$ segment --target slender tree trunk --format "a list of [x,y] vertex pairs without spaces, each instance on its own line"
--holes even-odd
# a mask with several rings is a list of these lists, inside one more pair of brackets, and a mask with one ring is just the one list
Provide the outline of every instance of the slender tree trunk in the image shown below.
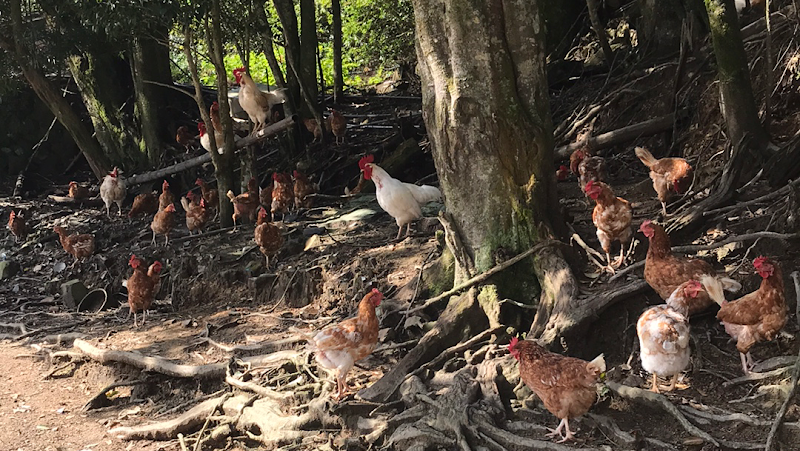
[[[504,255],[515,255],[552,236],[554,231],[563,232],[564,224],[560,216],[553,169],[553,144],[545,68],[544,23],[539,10],[539,1],[517,0],[466,3],[455,0],[414,0],[417,39],[416,44],[423,94],[423,115],[432,145],[434,159],[448,210],[452,215],[476,272],[485,271]],[[492,283],[481,288],[478,297],[491,323],[504,315],[497,303],[506,297],[529,304],[563,302],[564,293],[573,291],[575,281],[566,264],[555,265],[564,260],[557,249],[548,247],[545,253],[518,264],[491,279]],[[506,318],[509,325],[517,318]]]
[[263,52],[267,60],[274,79],[278,88],[286,88],[287,86],[280,64],[277,59],[274,49],[274,37],[265,12],[266,4],[262,4],[261,7],[256,7],[256,19],[261,24],[263,47]]
[[680,0],[640,0],[641,17],[640,32],[640,41],[644,44],[647,54],[662,58],[667,57],[674,53],[679,51],[680,46],[682,22],[686,14]]
[[342,61],[342,21],[340,0],[332,0],[333,57],[333,78],[334,88],[333,92],[334,98],[334,103],[339,104],[343,99],[343,91],[344,87]]
[[298,67],[300,75],[307,90],[308,95],[316,102],[318,95],[318,87],[316,81],[316,57],[318,44],[316,31],[315,0],[300,0],[300,16],[301,21],[300,40],[301,45],[300,52],[300,64]]
[[[732,142],[737,143],[746,135],[749,141],[748,147],[754,150],[755,165],[761,157],[761,152],[767,147],[768,138],[760,122],[750,80],[747,58],[742,41],[739,23],[733,0],[705,0],[706,9],[708,14],[718,73],[721,111],[726,123],[728,134]],[[750,173],[744,173],[745,178]]]
[[36,67],[25,45],[20,0],[11,0],[10,11],[12,26],[13,42],[0,38],[0,47],[13,55],[20,67],[24,76],[36,94],[47,106],[58,120],[65,128],[82,152],[96,177],[101,180],[112,166],[98,143],[66,100],[61,96],[56,87],[51,84],[41,70]]
[[598,11],[599,5],[597,0],[586,0],[587,7],[591,23],[599,42],[607,66],[611,67],[613,60],[613,53],[608,41],[604,23],[600,18]]
[[292,0],[272,0],[280,21],[283,32],[285,59],[287,63],[286,76],[288,91],[292,98],[292,102],[297,108],[302,109],[303,101],[301,96],[298,77],[294,74],[290,68],[290,62],[294,63],[299,68],[300,52],[301,47],[298,32],[298,24],[293,2]]
[[[144,36],[137,36],[133,41],[132,52],[132,76],[134,84],[136,97],[136,112],[142,132],[142,139],[140,147],[144,147],[150,166],[157,167],[163,153],[163,142],[172,135],[167,128],[170,123],[165,113],[173,94],[165,88],[148,82],[149,81],[169,85],[173,84],[169,63],[169,49],[152,37]],[[155,31],[166,40],[168,34],[159,30]]]

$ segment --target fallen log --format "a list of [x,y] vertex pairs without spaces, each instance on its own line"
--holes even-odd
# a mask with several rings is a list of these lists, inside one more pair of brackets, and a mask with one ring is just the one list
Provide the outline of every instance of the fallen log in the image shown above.
[[[673,126],[673,115],[667,115],[656,118],[607,132],[588,139],[586,144],[591,148],[595,150],[605,148],[642,137],[647,136],[666,131],[671,130]],[[556,160],[563,160],[568,159],[573,152],[584,145],[583,141],[556,148]]]
[[[211,154],[207,152],[197,157],[180,163],[143,174],[133,175],[124,180],[128,187],[160,179],[173,174],[178,173],[203,164],[212,160]],[[290,116],[276,123],[262,129],[255,134],[244,138],[236,142],[236,151],[263,140],[293,126],[297,120],[297,116]]]
[[[146,356],[137,352],[100,349],[82,339],[75,339],[73,346],[88,357],[101,363],[117,362],[127,364],[146,371],[155,372],[173,377],[206,379],[213,378],[224,378],[226,374],[227,362],[202,365],[195,365],[177,364],[162,357],[154,356]],[[240,360],[256,366],[262,366],[286,360],[291,360],[298,356],[298,351],[287,350],[264,355],[244,357]]]

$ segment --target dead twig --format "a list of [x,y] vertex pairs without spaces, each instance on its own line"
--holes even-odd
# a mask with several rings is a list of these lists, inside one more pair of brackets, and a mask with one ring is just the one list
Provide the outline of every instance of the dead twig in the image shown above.
[[739,377],[723,383],[723,387],[727,387],[760,380],[767,379],[773,377],[781,376],[785,373],[792,369],[792,366],[788,366],[780,368],[771,371],[759,373],[751,372],[746,375]]
[[420,367],[409,374],[407,377],[413,376],[446,360],[452,356],[464,351],[489,338],[491,335],[499,333],[505,329],[505,326],[499,326],[494,328],[486,330],[466,341],[446,349],[435,358]]
[[748,201],[740,202],[736,204],[703,212],[703,216],[708,216],[720,213],[725,213],[745,207],[778,198],[785,197],[791,191],[792,187],[800,183],[800,178],[789,181],[787,185],[777,190],[757,198]]
[[652,407],[658,407],[666,411],[674,417],[688,433],[701,438],[707,442],[717,446],[721,446],[719,442],[709,434],[693,425],[671,402],[665,397],[659,394],[633,387],[627,386],[614,382],[609,381],[605,383],[610,389],[622,397],[635,402],[648,405]]

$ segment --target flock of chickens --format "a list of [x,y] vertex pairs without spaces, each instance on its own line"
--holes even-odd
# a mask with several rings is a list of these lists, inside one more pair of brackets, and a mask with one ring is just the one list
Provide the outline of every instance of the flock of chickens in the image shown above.
[[[637,321],[642,367],[653,375],[652,390],[659,392],[658,376],[672,378],[667,390],[676,388],[679,375],[690,363],[690,317],[717,303],[720,307],[717,316],[730,336],[736,340],[745,374],[754,366],[749,351],[757,342],[774,339],[788,320],[782,276],[778,263],[765,257],[756,258],[752,266],[762,279],[760,289],[733,301],[726,301],[724,291],[739,291],[741,284],[720,274],[706,261],[672,255],[669,237],[663,227],[646,219],[638,228],[649,240],[644,273],[646,281],[666,303],[647,309]],[[546,408],[562,421],[552,434],[564,441],[575,437],[568,421],[587,412],[596,399],[596,384],[607,368],[602,354],[590,362],[549,352],[533,341],[512,338],[507,350],[519,361],[521,378],[542,400]],[[625,263],[625,246],[633,237],[631,203],[617,196],[606,180],[604,158],[592,155],[586,146],[571,154],[569,169],[563,166],[555,174],[562,181],[570,170],[577,175],[582,191],[596,203],[591,216],[607,262],[602,268],[611,272]],[[254,239],[267,261],[284,245],[281,230],[274,222],[277,215],[284,215],[293,208],[310,208],[315,186],[299,171],[292,174],[273,173],[271,185],[262,190],[254,178],[249,181],[247,191],[236,197],[230,190],[226,194],[234,206],[234,230],[240,221],[256,222]],[[336,374],[338,400],[347,392],[347,375],[357,361],[369,355],[377,344],[379,323],[375,311],[384,296],[374,288],[360,301],[356,317],[326,327],[308,338],[318,363]],[[442,198],[437,187],[400,182],[374,163],[374,155],[365,155],[358,163],[363,179],[374,181],[378,205],[394,218],[399,229],[396,239],[400,239],[405,226],[408,235],[412,221],[422,217],[422,205]],[[674,195],[686,192],[692,181],[692,167],[683,158],[656,158],[647,150],[637,146],[635,153],[647,168],[665,217],[667,201]],[[145,315],[159,289],[162,264],[157,261],[148,266],[134,254],[128,260],[133,272],[127,281],[128,301],[136,325],[139,311]],[[155,192],[136,195],[128,215],[152,214],[153,245],[157,235],[164,235],[166,246],[175,223],[174,197],[165,179],[160,196]],[[261,92],[246,73],[238,68],[233,74],[241,87],[240,102],[255,126],[252,132],[277,119],[272,108],[283,100],[278,94]],[[200,194],[191,191],[181,201],[190,234],[203,228],[217,213],[219,193],[197,178]],[[95,247],[92,234],[69,234],[60,226],[54,227],[64,249],[75,258],[75,264],[94,253]],[[111,204],[117,204],[120,216],[127,189],[116,167],[104,179],[99,189],[109,217]],[[7,227],[18,239],[26,234],[25,218],[12,210]],[[335,136],[343,138],[347,123],[335,112],[328,118]],[[214,103],[210,110],[217,141],[222,143],[218,104]],[[79,200],[88,196],[88,190],[71,181],[68,195]],[[611,245],[620,242],[620,256],[611,261]],[[322,133],[318,123],[305,121],[310,132]],[[201,143],[206,135],[204,123],[199,124]]]

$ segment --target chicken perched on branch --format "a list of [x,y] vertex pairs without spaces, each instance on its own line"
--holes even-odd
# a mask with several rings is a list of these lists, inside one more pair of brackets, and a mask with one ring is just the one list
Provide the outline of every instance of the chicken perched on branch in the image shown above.
[[727,333],[737,341],[736,347],[740,354],[743,370],[746,375],[755,366],[749,351],[757,342],[773,340],[785,325],[787,321],[787,310],[781,269],[775,261],[762,256],[754,259],[753,266],[762,279],[759,289],[731,302],[719,301],[720,307],[717,317],[723,324]]
[[73,234],[69,235],[63,227],[58,226],[54,226],[53,231],[58,234],[62,246],[66,252],[74,257],[73,267],[77,264],[79,260],[90,257],[93,253],[95,249],[95,240],[93,234]]
[[159,204],[158,211],[165,209],[169,205],[174,203],[174,197],[173,193],[169,189],[170,185],[165,179],[162,184],[162,192],[159,196]]
[[321,330],[309,341],[318,363],[323,367],[336,372],[337,390],[336,399],[342,399],[347,389],[347,375],[357,361],[366,357],[373,351],[378,340],[379,323],[374,309],[381,304],[383,294],[374,287],[359,303],[357,316],[346,320],[338,324],[330,325]]
[[169,204],[165,209],[156,213],[151,223],[151,229],[153,232],[152,244],[156,245],[156,235],[165,235],[165,245],[168,245],[169,238],[169,234],[174,226],[174,216],[176,211],[174,205],[175,204]]
[[15,242],[19,242],[22,238],[23,240],[27,235],[27,230],[25,218],[21,211],[18,213],[12,210],[9,215],[9,219],[7,225],[7,227],[12,234],[15,238]]
[[338,111],[330,108],[330,114],[327,119],[329,128],[334,135],[336,139],[336,144],[339,144],[339,138],[344,144],[347,130],[347,121],[345,117]]
[[[632,236],[631,226],[632,214],[630,203],[626,200],[616,196],[609,186],[602,182],[597,182],[590,180],[585,187],[585,192],[592,199],[597,202],[592,214],[592,220],[597,229],[596,233],[607,258],[607,269],[613,273],[615,267],[619,267],[624,261],[624,254],[626,246]],[[610,255],[611,246],[614,241],[620,241],[620,256],[612,263]]]
[[141,260],[132,254],[128,264],[134,269],[133,273],[127,280],[126,286],[128,291],[129,317],[133,312],[134,320],[134,327],[138,327],[137,320],[137,313],[142,312],[143,319],[140,325],[144,325],[147,310],[151,307],[152,303],[160,285],[160,273],[162,269],[161,263],[157,261],[152,264],[146,271]]
[[429,202],[441,200],[441,193],[438,188],[427,185],[418,186],[414,184],[401,182],[393,178],[379,166],[373,163],[374,155],[369,155],[362,158],[359,162],[359,167],[365,179],[373,181],[376,187],[376,196],[380,207],[394,218],[399,228],[396,239],[400,238],[404,226],[406,226],[406,237],[410,232],[411,222],[422,217],[421,206]]
[[271,198],[270,209],[273,221],[276,213],[281,213],[282,220],[284,219],[286,214],[292,207],[294,200],[294,191],[291,178],[287,174],[281,173],[273,173],[273,185],[271,193]]
[[311,208],[313,205],[313,199],[308,197],[310,195],[316,193],[316,188],[309,180],[307,176],[296,170],[293,173],[293,179],[294,203],[296,209],[305,208]]
[[649,175],[653,183],[653,187],[662,206],[662,212],[665,218],[667,214],[666,207],[666,203],[670,198],[673,193],[684,194],[691,184],[693,179],[693,169],[689,163],[683,158],[666,158],[656,159],[647,149],[640,147],[635,147],[635,154],[650,171]]
[[209,215],[206,206],[205,200],[198,196],[194,192],[189,191],[186,197],[181,197],[181,204],[186,213],[185,217],[187,228],[191,236],[196,229],[200,234],[208,221]]
[[206,204],[206,208],[212,210],[216,216],[219,204],[219,195],[217,190],[210,188],[206,182],[202,178],[197,178],[195,184],[195,185],[199,186],[202,193],[202,197]]
[[104,202],[107,212],[107,216],[110,217],[110,205],[115,202],[118,207],[118,213],[121,217],[122,213],[121,207],[126,195],[126,185],[119,177],[119,169],[116,166],[104,179],[100,187],[100,195]]
[[133,217],[142,214],[148,215],[156,213],[159,209],[159,196],[156,191],[149,193],[140,193],[134,198],[132,206],[128,214],[128,217]]
[[69,184],[68,193],[68,197],[79,201],[85,199],[89,197],[89,191],[86,187],[80,186],[76,181],[71,181]]
[[248,191],[237,196],[236,197],[231,189],[226,193],[229,200],[233,203],[234,211],[232,215],[234,226],[234,230],[236,229],[238,220],[242,218],[254,222],[259,204],[258,189],[258,184],[254,177],[248,181]]
[[239,103],[242,108],[248,114],[249,118],[254,125],[252,132],[253,134],[272,121],[272,107],[285,101],[285,94],[281,91],[265,92],[261,91],[243,67],[233,70],[233,74],[236,80],[236,83],[240,85],[239,98]]
[[579,185],[583,191],[589,181],[600,182],[606,182],[607,180],[605,159],[599,156],[592,156],[589,152],[588,148],[580,148],[572,153],[570,157],[570,168],[572,172],[578,176]]
[[[590,362],[549,352],[537,343],[527,340],[520,341],[514,336],[508,347],[510,353],[519,363],[520,378],[542,401],[547,409],[561,421],[557,429],[553,430],[548,436],[558,436],[562,438],[559,442],[563,442],[574,438],[574,433],[569,426],[569,420],[585,414],[596,400],[596,384],[607,368],[602,354]],[[561,433],[565,428],[566,434]]]
[[739,283],[732,279],[717,274],[712,265],[703,260],[672,255],[670,240],[663,227],[646,219],[641,225],[639,229],[649,240],[649,246],[645,262],[644,276],[649,285],[664,299],[668,299],[678,286],[690,280],[697,280],[704,284],[705,291],[698,292],[697,296],[687,301],[688,316],[694,315],[706,309],[715,302],[709,295],[716,291],[707,285],[703,276],[710,276],[719,280],[726,291],[737,291],[742,287]]
[[637,333],[640,345],[640,355],[643,368],[652,374],[653,380],[651,390],[659,393],[658,377],[672,377],[671,384],[665,390],[670,391],[675,389],[679,374],[686,369],[690,360],[690,328],[688,316],[688,306],[697,295],[704,290],[703,285],[694,279],[680,285],[669,298],[666,305],[660,305],[649,308],[639,317],[637,324]]
[[269,258],[278,252],[283,244],[284,239],[279,228],[268,220],[268,215],[266,211],[263,207],[259,207],[257,221],[257,225],[254,232],[254,239],[260,250],[265,257],[265,270],[270,268]]

